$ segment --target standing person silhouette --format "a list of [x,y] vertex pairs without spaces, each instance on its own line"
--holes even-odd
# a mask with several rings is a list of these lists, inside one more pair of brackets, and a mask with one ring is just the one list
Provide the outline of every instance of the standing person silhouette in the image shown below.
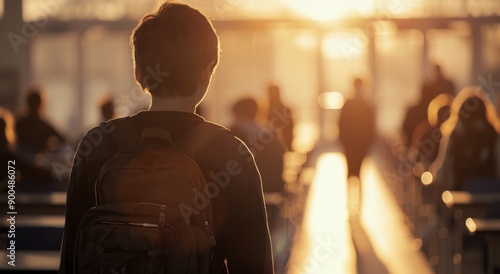
[[[350,184],[354,181],[360,182],[360,170],[362,162],[369,150],[375,138],[375,111],[373,106],[369,101],[364,98],[363,81],[359,78],[354,79],[354,97],[346,101],[341,111],[339,121],[339,137],[344,149],[345,156],[347,161],[347,177]],[[361,184],[359,184],[359,192],[358,209],[361,202]]]
[[292,151],[293,135],[294,123],[292,113],[290,109],[281,102],[280,89],[276,84],[270,84],[268,87],[268,91],[269,107],[267,119],[269,128],[271,128],[275,133],[281,140],[287,151]]
[[420,98],[417,104],[413,105],[408,108],[403,121],[402,130],[403,135],[405,144],[408,149],[411,145],[411,141],[415,130],[419,124],[423,121],[427,120],[428,110],[429,105],[433,98],[435,98],[432,86],[428,84],[424,84],[421,88],[420,93]]
[[[114,156],[119,148],[112,140],[118,134],[124,137],[134,133],[140,136],[147,128],[155,127],[168,132],[174,144],[207,121],[195,113],[196,106],[203,101],[218,63],[220,50],[219,39],[210,21],[198,10],[184,4],[167,1],[155,11],[144,16],[132,32],[131,39],[135,77],[142,90],[152,95],[149,110],[140,112],[132,116],[107,121],[89,131],[83,138],[75,155],[68,187],[65,222],[59,273],[75,273],[75,246],[77,242],[77,230],[85,212],[97,204],[95,192],[97,174],[106,161]],[[200,273],[274,274],[271,244],[260,176],[251,153],[241,140],[222,127],[212,124],[220,130],[226,130],[226,134],[200,150],[194,158],[208,182],[220,182],[221,186],[214,195],[209,195],[213,220],[213,232],[217,239],[209,271],[201,268]],[[90,142],[94,136],[102,136],[99,142]],[[128,121],[132,129],[123,124]]]
[[[14,119],[9,111],[0,107],[0,161],[3,163],[13,162],[15,166],[17,177],[21,179],[16,184],[16,190],[29,191],[47,191],[58,190],[53,177],[50,171],[31,163],[16,153],[15,147],[16,139],[16,135],[14,129]],[[7,192],[8,188],[8,171],[6,167],[0,174],[0,192]]]
[[[44,118],[44,91],[41,87],[35,86],[31,86],[27,92],[26,103],[27,107],[26,111],[16,122],[15,128],[18,139],[18,145],[22,153],[33,154],[55,150],[60,144],[65,143],[65,138],[50,125]],[[36,131],[36,135],[32,133]]]
[[100,100],[99,105],[101,116],[101,120],[103,121],[112,120],[110,119],[116,118],[115,107],[114,101],[112,97],[104,97]]

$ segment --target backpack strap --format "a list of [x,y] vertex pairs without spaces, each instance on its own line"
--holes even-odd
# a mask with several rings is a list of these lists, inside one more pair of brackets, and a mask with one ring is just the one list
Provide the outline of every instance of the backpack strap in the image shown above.
[[111,136],[114,142],[118,149],[133,146],[139,144],[141,140],[141,138],[137,132],[131,121],[131,117],[124,117],[126,118],[118,119],[114,120],[115,128],[111,133]]
[[200,151],[201,151],[210,144],[224,135],[229,133],[230,131],[224,127],[214,123],[208,122],[203,122],[189,132],[182,138],[175,142],[175,147],[179,148],[184,153],[196,161],[196,159]]
[[[195,161],[199,153],[210,144],[224,135],[230,133],[230,131],[224,127],[214,123],[204,121],[199,125],[193,129],[175,143],[174,146],[179,149],[185,154]],[[216,246],[216,240],[213,231],[213,223],[212,208],[209,202],[209,205],[207,209],[201,211],[201,215],[198,215],[199,220],[203,223],[207,221],[209,226],[205,227],[209,235],[212,248],[211,252],[212,260],[213,262],[214,250],[215,252],[214,246]]]

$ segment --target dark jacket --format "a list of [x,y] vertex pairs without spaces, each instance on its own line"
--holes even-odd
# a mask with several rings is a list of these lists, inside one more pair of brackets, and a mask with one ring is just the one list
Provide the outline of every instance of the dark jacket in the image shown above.
[[284,149],[276,134],[270,129],[263,127],[252,121],[239,121],[232,126],[231,130],[235,135],[246,143],[248,147],[255,157],[262,179],[264,192],[282,192],[284,189],[284,182],[282,178],[283,166]]
[[[208,182],[214,182],[216,175],[228,169],[227,164],[236,161],[241,169],[236,175],[229,176],[229,182],[226,187],[220,189],[220,193],[211,200],[214,220],[214,229],[218,244],[216,251],[222,259],[213,263],[221,264],[221,272],[226,274],[223,259],[227,257],[227,267],[230,273],[262,273],[266,274],[273,273],[272,253],[260,177],[252,155],[241,141],[228,133],[200,152],[197,161]],[[112,120],[92,129],[83,138],[75,155],[69,182],[67,201],[66,220],[62,248],[60,273],[72,273],[73,265],[74,247],[77,227],[84,213],[96,204],[94,190],[96,176],[104,162],[116,153],[116,148],[109,135],[115,125]],[[205,121],[202,117],[192,113],[163,111],[144,111],[131,117],[131,122],[138,133],[148,127],[158,127],[168,130],[174,142]]]
[[365,155],[374,141],[376,136],[375,113],[374,107],[370,103],[363,99],[359,98],[353,98],[346,102],[341,111],[339,119],[339,138],[347,154],[352,154],[350,153]]

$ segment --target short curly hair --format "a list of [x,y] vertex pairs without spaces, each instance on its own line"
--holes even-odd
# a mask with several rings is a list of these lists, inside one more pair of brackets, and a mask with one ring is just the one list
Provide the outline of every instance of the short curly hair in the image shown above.
[[219,59],[219,39],[210,21],[198,10],[184,4],[172,2],[166,2],[155,12],[144,16],[133,31],[131,37],[131,43],[133,54],[134,71],[138,77],[137,81],[144,90],[158,97],[183,97],[193,95],[198,87],[198,80],[203,69],[210,63],[214,71]]

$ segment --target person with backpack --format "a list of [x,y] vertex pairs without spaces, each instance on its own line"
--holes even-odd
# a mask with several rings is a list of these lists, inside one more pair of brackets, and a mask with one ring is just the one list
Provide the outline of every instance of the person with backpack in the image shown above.
[[131,35],[135,77],[142,89],[151,94],[152,101],[149,109],[128,117],[107,121],[88,131],[81,141],[75,155],[68,187],[66,217],[61,254],[60,273],[235,273],[273,274],[272,251],[260,176],[252,154],[240,139],[236,138],[230,131],[195,114],[195,108],[204,98],[219,59],[219,39],[209,20],[197,10],[185,4],[166,2],[157,11],[142,18]]

